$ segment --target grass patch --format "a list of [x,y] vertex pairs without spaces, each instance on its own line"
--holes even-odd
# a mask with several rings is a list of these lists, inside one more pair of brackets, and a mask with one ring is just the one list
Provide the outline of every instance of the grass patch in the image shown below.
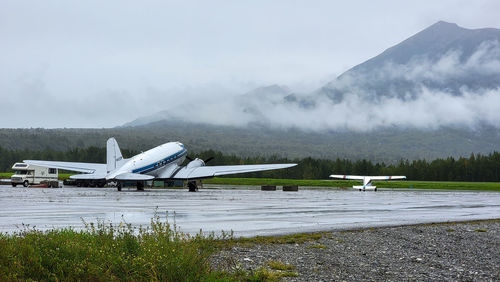
[[[232,185],[251,185],[255,186],[266,185],[275,185],[279,186],[286,185],[294,185],[310,187],[312,186],[323,187],[351,187],[354,185],[360,185],[360,182],[356,181],[328,180],[307,180],[285,179],[253,178],[216,178],[204,180],[203,183],[209,184]],[[500,191],[500,183],[496,182],[458,182],[436,181],[374,181],[373,184],[381,188],[399,188],[422,189],[435,189],[458,190],[477,190]]]
[[433,189],[456,190],[475,190],[496,191],[500,191],[500,183],[496,182],[460,182],[438,181],[403,181],[399,182],[391,181],[387,181],[383,182],[372,182],[379,187],[388,188],[399,188],[422,189]]
[[264,185],[275,185],[279,186],[286,185],[311,186],[328,187],[347,187],[359,184],[358,182],[352,181],[313,180],[282,179],[260,178],[221,178],[217,177],[214,178],[203,180],[203,183],[210,184],[233,185],[253,185],[257,186]]
[[10,179],[13,174],[14,173],[3,172],[1,173],[0,174],[0,178],[3,179]]
[[315,245],[311,245],[306,248],[313,249],[326,249],[327,247],[326,245],[320,244],[313,244]]
[[[68,178],[70,178],[68,177],[75,174],[73,173],[59,173],[58,175],[58,179],[60,180],[64,180]],[[0,178],[6,179],[10,179],[11,177],[14,173],[8,172],[4,172],[0,173]]]
[[269,261],[268,264],[269,267],[274,270],[278,270],[285,271],[294,270],[295,268],[295,266],[287,264],[285,264],[279,261]]
[[260,236],[249,238],[244,238],[232,239],[226,242],[238,243],[249,244],[302,244],[306,242],[313,242],[318,240],[322,238],[325,233],[302,233],[300,234],[296,234],[280,236],[277,237],[273,236]]
[[298,277],[298,273],[297,272],[285,271],[276,271],[267,269],[267,268],[262,267],[258,269],[249,273],[244,273],[248,276],[242,280],[241,277],[237,277],[234,281],[280,281],[283,279],[281,278],[290,277]]
[[217,246],[214,242],[221,238],[199,234],[194,236],[187,235],[177,231],[175,224],[171,225],[166,221],[162,223],[157,216],[147,228],[134,228],[125,223],[115,226],[102,222],[86,224],[86,229],[79,231],[71,229],[56,229],[42,232],[37,230],[28,229],[12,234],[0,234],[0,280],[7,281],[32,280],[43,281],[55,280],[74,281],[115,281],[119,280],[138,281],[231,281],[238,275],[245,281],[252,277],[253,273],[226,273],[211,269],[208,257],[217,251]]

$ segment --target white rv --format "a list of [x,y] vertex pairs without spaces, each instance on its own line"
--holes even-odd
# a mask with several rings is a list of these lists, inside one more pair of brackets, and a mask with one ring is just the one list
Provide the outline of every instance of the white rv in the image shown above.
[[16,172],[11,177],[12,186],[15,187],[22,184],[25,187],[35,184],[39,184],[43,181],[58,181],[58,170],[55,168],[51,168],[24,163],[15,163],[12,168]]

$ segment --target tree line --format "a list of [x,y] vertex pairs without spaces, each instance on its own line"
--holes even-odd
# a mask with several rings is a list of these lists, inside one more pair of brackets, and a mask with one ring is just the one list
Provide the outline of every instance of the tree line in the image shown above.
[[[190,154],[191,159],[197,157],[205,160],[213,157],[207,165],[226,165],[272,163],[299,163],[296,167],[286,169],[244,174],[239,176],[245,177],[287,178],[292,179],[328,179],[329,174],[376,175],[406,175],[408,180],[441,181],[463,181],[500,182],[500,152],[494,152],[486,155],[482,154],[472,154],[468,157],[437,159],[431,161],[423,160],[402,160],[395,164],[387,164],[383,162],[374,162],[367,160],[351,160],[338,158],[334,160],[326,159],[305,158],[301,159],[289,159],[276,156],[266,157],[240,157],[236,155],[226,155],[218,151],[209,150]],[[13,163],[28,159],[106,163],[106,149],[92,146],[85,148],[77,148],[64,151],[59,151],[48,149],[39,151],[25,150],[10,150],[0,147],[0,172],[11,172]],[[122,152],[125,158],[130,157],[138,153],[137,151],[124,149]]]

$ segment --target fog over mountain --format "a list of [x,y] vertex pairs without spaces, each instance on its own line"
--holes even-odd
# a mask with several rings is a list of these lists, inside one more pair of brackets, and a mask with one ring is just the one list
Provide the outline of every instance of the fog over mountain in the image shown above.
[[214,125],[245,126],[255,124],[284,129],[295,128],[315,131],[346,130],[363,132],[383,128],[399,128],[436,129],[442,127],[465,127],[471,129],[484,125],[500,128],[500,30],[492,28],[466,29],[454,24],[441,21],[388,49],[379,55],[350,69],[335,79],[312,93],[297,93],[285,86],[273,85],[259,88],[244,94],[228,97],[216,96],[203,98],[168,107],[163,112],[133,121],[125,126],[136,126],[163,120],[181,120],[194,123],[204,123]]

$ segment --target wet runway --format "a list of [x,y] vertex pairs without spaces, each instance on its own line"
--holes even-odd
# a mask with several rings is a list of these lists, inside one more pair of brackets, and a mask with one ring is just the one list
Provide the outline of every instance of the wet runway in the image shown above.
[[420,223],[454,221],[478,219],[500,218],[500,192],[416,190],[387,190],[381,189],[377,192],[361,192],[354,190],[310,188],[301,188],[299,192],[267,191],[260,191],[259,187],[234,188],[230,186],[205,185],[205,188],[196,193],[191,193],[184,190],[149,190],[138,192],[132,189],[121,193],[111,188],[83,188],[69,187],[57,189],[25,188],[5,186],[0,186],[0,232],[13,232],[21,230],[27,226],[41,230],[71,226],[78,229],[83,227],[83,221],[94,222],[101,220],[118,224],[123,221],[138,226],[147,226],[156,212],[163,220],[168,211],[170,223],[174,220],[183,232],[196,233],[201,229],[205,232],[233,231],[236,236],[274,235],[291,233]]

